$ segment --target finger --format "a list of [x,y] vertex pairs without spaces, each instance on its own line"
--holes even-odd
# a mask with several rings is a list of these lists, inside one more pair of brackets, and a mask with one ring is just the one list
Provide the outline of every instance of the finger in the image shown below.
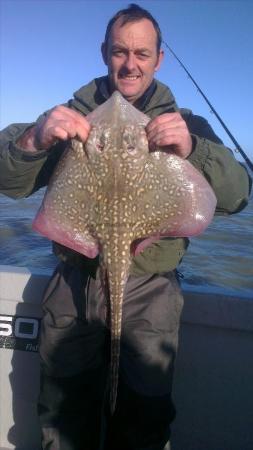
[[66,141],[67,140],[71,137],[69,134],[69,132],[64,129],[63,128],[59,126],[55,126],[51,131],[49,128],[48,132],[49,130],[48,138],[52,140],[53,141],[58,140],[58,139]]
[[170,124],[167,123],[161,124],[147,133],[147,136],[148,140],[153,140],[156,136],[160,136],[162,134],[176,134],[176,133],[184,135],[184,134],[189,133],[187,128],[183,125],[185,124],[171,122]]
[[72,110],[69,108],[60,105],[55,108],[54,109],[51,113],[51,119],[63,121],[65,120],[68,122],[75,122],[77,127],[78,126],[83,127],[89,131],[90,127],[89,123],[86,118],[76,111]]
[[149,145],[152,149],[155,147],[160,147],[169,146],[173,145],[179,148],[184,148],[186,145],[188,141],[185,136],[184,136],[176,131],[177,132],[173,132],[167,133],[169,132],[160,133],[153,138],[153,139],[149,141]]
[[184,158],[188,157],[192,150],[192,140],[190,136],[188,137],[180,135],[176,133],[177,134],[165,135],[161,135],[158,139],[158,137],[152,141],[150,142],[149,147],[151,151],[155,151],[154,150],[159,148],[163,150],[172,152],[183,158]]
[[146,131],[150,131],[158,126],[162,124],[174,122],[177,123],[183,121],[181,122],[185,122],[182,117],[179,113],[166,113],[159,116],[158,116],[149,122],[146,127]]
[[154,136],[154,135],[166,130],[170,131],[171,130],[178,130],[179,133],[189,133],[188,129],[184,121],[165,121],[167,122],[159,123],[158,123],[150,129],[146,130],[146,131],[148,138],[150,138]]
[[35,139],[38,146],[38,148],[48,149],[60,139],[61,140],[67,140],[68,138],[68,134],[65,130],[60,127],[54,126],[55,127],[50,127],[47,129],[37,130],[35,134]]
[[90,126],[87,121],[83,124],[80,124],[72,119],[68,120],[64,120],[52,121],[52,123],[47,125],[44,132],[45,138],[44,137],[42,132],[41,136],[41,140],[47,139],[46,140],[52,142],[57,138],[65,140],[77,137],[83,142],[86,142],[90,130]]
[[89,123],[87,122],[88,123],[84,125],[86,126],[79,126],[79,124],[76,128],[76,136],[84,143],[86,142],[90,132],[91,127]]
[[65,121],[58,121],[52,120],[42,126],[38,129],[37,136],[37,141],[42,148],[47,148],[54,144],[58,139],[65,140],[70,139],[76,135],[76,131],[74,126],[72,124]]
[[156,147],[174,145],[179,145],[181,142],[181,138],[177,135],[179,134],[172,134],[170,135],[161,135],[158,137],[157,135],[150,143],[151,147]]
[[91,128],[91,126],[89,122],[83,117],[78,114],[78,117],[72,117],[72,121],[69,125],[68,123],[70,134],[71,132],[71,137],[73,137],[77,136],[82,142],[86,142],[87,139],[89,135]]

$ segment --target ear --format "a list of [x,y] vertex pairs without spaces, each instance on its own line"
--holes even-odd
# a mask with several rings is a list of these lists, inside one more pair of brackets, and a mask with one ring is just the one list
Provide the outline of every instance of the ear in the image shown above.
[[164,56],[164,51],[162,50],[160,50],[159,53],[157,60],[156,66],[155,67],[155,71],[158,71],[163,60]]
[[103,42],[101,46],[101,51],[103,60],[105,65],[107,65],[107,55],[106,46],[104,42]]

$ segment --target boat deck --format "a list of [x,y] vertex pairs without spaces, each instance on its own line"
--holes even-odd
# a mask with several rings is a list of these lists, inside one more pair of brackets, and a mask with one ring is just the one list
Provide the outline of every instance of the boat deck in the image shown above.
[[[211,293],[184,292],[185,302],[183,312],[173,394],[178,413],[172,429],[171,450],[253,450],[253,360],[252,356],[253,340],[253,298],[243,298]],[[27,269],[8,266],[0,266],[0,442],[0,450],[40,450],[39,426],[36,414],[36,400],[39,388],[39,365],[37,349],[37,343],[41,313],[41,294],[49,276],[47,272],[40,271],[34,272]]]

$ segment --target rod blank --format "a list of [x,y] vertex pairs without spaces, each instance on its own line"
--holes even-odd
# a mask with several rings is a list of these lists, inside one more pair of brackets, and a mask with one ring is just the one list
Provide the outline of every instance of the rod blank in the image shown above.
[[162,42],[168,49],[179,63],[181,67],[182,67],[196,87],[198,91],[202,96],[211,109],[211,110],[214,114],[228,135],[234,144],[239,153],[241,154],[249,168],[253,171],[253,164],[252,162],[244,151],[241,147],[238,142],[232,134],[213,106],[199,86],[182,62],[168,44],[163,40]]

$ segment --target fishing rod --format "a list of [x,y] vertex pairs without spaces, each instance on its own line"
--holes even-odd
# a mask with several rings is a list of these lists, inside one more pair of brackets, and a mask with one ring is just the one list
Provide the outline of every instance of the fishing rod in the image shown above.
[[243,157],[245,161],[251,170],[253,171],[253,164],[252,162],[243,150],[226,125],[217,112],[206,96],[196,82],[182,62],[168,44],[163,40],[163,43],[168,49],[179,63],[181,67],[182,67],[196,87],[198,91],[202,96],[207,103],[218,120],[232,141],[236,147],[236,149]]

